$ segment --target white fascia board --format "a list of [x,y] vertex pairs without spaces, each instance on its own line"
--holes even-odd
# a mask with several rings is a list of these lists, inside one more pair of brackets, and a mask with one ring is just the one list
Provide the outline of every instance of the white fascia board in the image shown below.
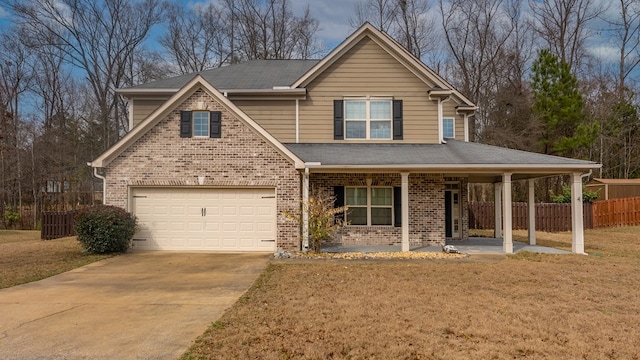
[[354,169],[381,169],[386,170],[390,169],[415,170],[433,170],[433,172],[449,172],[480,173],[495,172],[524,171],[528,172],[545,173],[551,172],[560,174],[569,173],[578,170],[598,169],[603,166],[600,164],[582,164],[560,165],[554,166],[539,164],[530,165],[518,164],[506,164],[502,165],[490,164],[460,164],[456,165],[448,164],[424,164],[380,165],[313,165],[307,161],[307,167],[311,169],[330,169],[334,170],[339,169],[349,170]]

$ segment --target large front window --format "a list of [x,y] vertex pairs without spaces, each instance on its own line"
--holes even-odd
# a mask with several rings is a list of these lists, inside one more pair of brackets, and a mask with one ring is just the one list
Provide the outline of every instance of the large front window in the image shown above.
[[346,139],[391,139],[392,100],[388,99],[355,99],[344,101],[345,109],[345,118]]
[[352,225],[392,225],[393,211],[393,202],[392,198],[393,190],[391,187],[345,187],[345,195],[346,204],[349,209],[346,220]]

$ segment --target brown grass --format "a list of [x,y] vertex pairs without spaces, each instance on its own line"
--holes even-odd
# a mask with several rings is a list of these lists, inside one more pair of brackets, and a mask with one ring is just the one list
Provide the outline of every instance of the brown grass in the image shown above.
[[[512,256],[473,256],[462,259],[442,260],[291,260],[274,262],[245,295],[203,335],[183,358],[188,359],[507,359],[521,358],[542,359],[640,359],[640,315],[640,227],[586,231],[586,250],[593,256],[520,253]],[[571,235],[567,233],[553,234],[538,233],[538,244],[570,248]]]
[[83,266],[90,263],[109,257],[109,255],[91,255],[82,253],[82,249],[75,237],[70,237],[45,241],[40,239],[40,231],[21,231],[1,230],[0,235],[0,289],[38,280]]

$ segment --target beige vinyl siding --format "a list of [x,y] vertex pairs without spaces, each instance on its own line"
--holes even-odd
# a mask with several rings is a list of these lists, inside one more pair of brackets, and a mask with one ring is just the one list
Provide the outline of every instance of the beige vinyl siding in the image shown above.
[[237,100],[233,103],[272,135],[281,142],[295,142],[296,138],[295,133],[295,122],[296,118],[295,107],[295,100]]
[[404,142],[419,143],[438,143],[437,102],[428,99],[428,86],[394,58],[366,36],[307,86],[307,100],[300,102],[300,142],[333,142],[333,100],[354,96],[383,96],[403,100],[403,114]]
[[443,103],[443,118],[454,118],[454,123],[455,139],[458,140],[464,141],[464,116],[456,113],[456,106],[459,105],[452,100]]
[[155,110],[163,104],[164,104],[168,97],[167,98],[151,99],[135,99],[131,100],[133,103],[133,127],[137,126],[137,125]]

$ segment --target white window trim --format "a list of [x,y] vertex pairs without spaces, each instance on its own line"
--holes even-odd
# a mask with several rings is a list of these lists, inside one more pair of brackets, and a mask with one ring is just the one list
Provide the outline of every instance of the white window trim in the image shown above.
[[[455,117],[443,117],[442,119],[442,123],[443,139],[451,138],[449,139],[455,139],[456,128],[456,124]],[[444,124],[445,120],[451,120],[452,122],[452,124],[453,136],[449,137],[445,136],[444,131],[445,133],[445,128]]]
[[[345,186],[344,189],[345,193],[344,195],[345,205],[350,207],[359,208],[367,208],[367,225],[358,224],[353,226],[376,226],[393,227],[395,218],[394,213],[394,194],[393,187],[389,186],[363,186]],[[367,188],[367,205],[347,205],[347,188]],[[391,224],[387,225],[372,225],[372,220],[371,209],[374,208],[391,208]],[[371,201],[372,199],[372,188],[379,188],[390,189],[391,193],[391,205],[372,205]],[[348,210],[345,216],[346,221],[349,221],[348,216]]]
[[[191,123],[193,138],[209,138],[211,134],[211,115],[209,111],[192,111],[192,125]],[[207,118],[207,134],[205,135],[195,135],[195,114],[197,114],[198,113],[205,113]]]
[[[368,96],[364,97],[346,97],[342,99],[344,104],[343,109],[344,135],[344,139],[353,141],[372,140],[393,140],[393,97],[377,97]],[[371,121],[370,114],[370,101],[390,101],[390,116],[389,120],[390,126],[390,136],[387,138],[371,138],[370,133],[370,125]],[[365,129],[366,134],[365,138],[348,138],[346,128],[347,128],[346,103],[348,101],[366,101],[365,110]],[[382,120],[372,120],[375,121],[384,121]],[[359,121],[354,119],[353,121]]]

